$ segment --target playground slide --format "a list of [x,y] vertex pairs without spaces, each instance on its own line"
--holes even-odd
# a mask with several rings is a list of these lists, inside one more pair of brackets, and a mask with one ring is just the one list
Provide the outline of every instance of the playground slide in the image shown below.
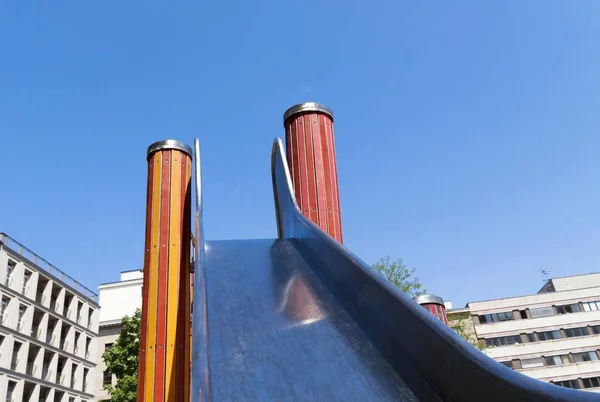
[[192,401],[511,401],[598,401],[598,394],[564,388],[529,378],[494,361],[473,347],[302,215],[297,207],[281,141],[277,139],[273,145],[272,172],[279,239],[256,240],[204,241],[202,227],[202,200],[199,144],[195,143],[197,202],[193,332]]

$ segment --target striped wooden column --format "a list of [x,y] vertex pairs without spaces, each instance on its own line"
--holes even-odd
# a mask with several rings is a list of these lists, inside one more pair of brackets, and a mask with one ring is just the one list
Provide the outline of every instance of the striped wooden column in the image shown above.
[[283,117],[286,134],[286,153],[295,193],[298,204],[303,214],[340,243],[343,243],[338,185],[332,111],[325,106],[312,102],[292,106],[285,112]]
[[147,150],[148,173],[144,264],[139,371],[137,402],[187,402],[190,398],[190,258],[191,226],[191,147],[174,140],[167,140],[153,143]]
[[414,297],[414,300],[445,324],[448,325],[445,305],[444,300],[440,297],[433,295],[422,295]]

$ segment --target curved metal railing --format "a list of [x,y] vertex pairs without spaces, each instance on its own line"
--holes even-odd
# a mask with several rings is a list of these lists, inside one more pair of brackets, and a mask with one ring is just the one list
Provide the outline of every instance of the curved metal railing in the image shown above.
[[194,176],[196,209],[194,217],[195,228],[194,249],[194,296],[193,303],[194,307],[192,328],[193,332],[192,343],[192,363],[191,396],[193,402],[208,402],[212,401],[210,372],[209,367],[209,355],[206,288],[205,261],[205,240],[203,228],[203,208],[200,143],[198,138],[194,140]]
[[275,138],[272,150],[272,176],[279,238],[294,238],[312,264],[319,264],[321,280],[335,284],[334,288],[343,293],[339,299],[345,301],[345,307],[359,316],[368,328],[375,328],[374,344],[385,354],[389,362],[396,368],[408,366],[415,379],[406,381],[416,395],[424,400],[463,401],[533,401],[537,402],[580,401],[599,401],[599,394],[565,388],[533,379],[500,364],[475,348],[388,281],[375,270],[302,215],[295,198],[292,182],[281,138]]

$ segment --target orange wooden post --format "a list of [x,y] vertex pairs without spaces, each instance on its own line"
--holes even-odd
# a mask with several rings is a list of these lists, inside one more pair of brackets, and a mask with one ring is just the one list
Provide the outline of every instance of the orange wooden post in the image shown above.
[[303,214],[340,243],[343,243],[338,185],[335,146],[333,124],[333,112],[325,106],[312,102],[292,106],[285,112],[283,117],[286,134],[286,153],[295,193],[298,204]]
[[174,140],[155,142],[147,149],[148,174],[142,308],[139,365],[139,377],[136,401],[141,402],[188,402],[190,397],[190,253],[191,231],[191,167],[192,149],[186,145]]

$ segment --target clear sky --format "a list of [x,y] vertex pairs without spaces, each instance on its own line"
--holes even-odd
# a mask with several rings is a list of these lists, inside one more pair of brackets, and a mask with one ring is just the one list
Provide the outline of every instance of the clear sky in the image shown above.
[[343,228],[346,246],[370,264],[383,256],[401,257],[416,269],[426,289],[459,305],[472,301],[531,293],[542,287],[539,269],[549,269],[554,276],[588,273],[600,269],[600,2],[594,1],[431,2],[344,0],[273,1],[3,1],[0,5],[0,148],[2,152],[0,199],[0,228],[91,288],[100,283],[118,280],[119,272],[142,266],[146,175],[145,147],[156,140],[175,138],[191,144],[196,136],[202,140],[205,193],[205,228],[208,239],[276,238],[269,155],[274,137],[283,135],[282,114],[288,106],[305,101],[318,101],[334,109]]

